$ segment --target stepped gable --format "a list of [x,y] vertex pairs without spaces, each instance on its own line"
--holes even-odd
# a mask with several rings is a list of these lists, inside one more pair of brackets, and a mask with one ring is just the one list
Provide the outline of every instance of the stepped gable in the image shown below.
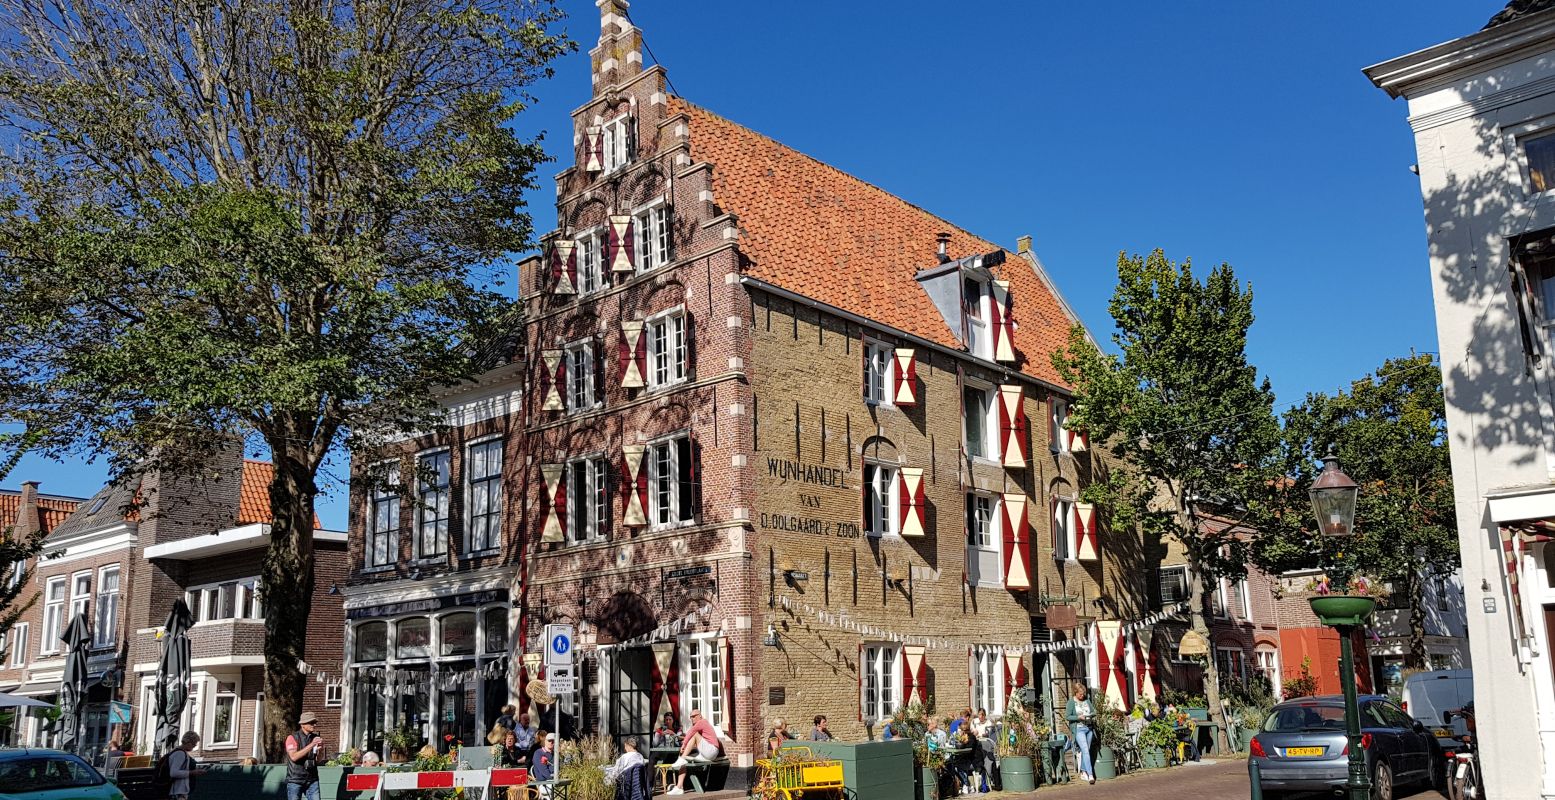
[[[949,255],[959,258],[996,251],[1000,247],[866,182],[675,96],[670,99],[670,112],[689,115],[693,161],[712,163],[715,204],[738,218],[741,252],[751,261],[747,275],[951,348],[961,348],[958,332],[952,331],[914,275],[936,265],[936,233],[950,232]],[[1023,256],[1010,252],[997,272],[1011,283],[1015,329],[1014,342],[1022,373],[1065,387],[1049,361],[1049,354],[1065,345],[1072,320],[1048,284]]]

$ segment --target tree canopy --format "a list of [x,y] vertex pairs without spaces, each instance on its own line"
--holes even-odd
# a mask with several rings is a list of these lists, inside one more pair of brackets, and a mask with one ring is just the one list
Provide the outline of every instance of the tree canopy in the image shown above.
[[312,586],[312,522],[317,473],[332,447],[427,428],[440,420],[432,393],[508,356],[500,334],[514,309],[495,287],[511,256],[532,244],[532,227],[521,198],[545,157],[538,141],[518,137],[512,124],[525,105],[524,87],[549,74],[549,63],[572,44],[550,30],[560,15],[549,0],[309,0],[213,0],[193,4],[176,0],[0,0],[0,129],[7,138],[0,153],[0,282],[0,419],[43,431],[37,448],[52,456],[105,456],[117,476],[152,469],[197,473],[217,450],[241,444],[274,460],[272,540],[265,560],[267,753],[275,758],[301,703],[303,646]]

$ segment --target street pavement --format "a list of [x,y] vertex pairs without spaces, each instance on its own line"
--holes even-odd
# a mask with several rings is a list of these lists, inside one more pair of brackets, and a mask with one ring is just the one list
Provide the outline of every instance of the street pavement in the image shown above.
[[[1091,785],[1076,782],[1056,787],[1043,787],[1031,793],[1003,793],[971,796],[993,800],[1065,800],[1069,798],[1106,798],[1110,800],[1212,800],[1223,798],[1246,798],[1250,796],[1246,762],[1243,758],[1205,761],[1162,770],[1141,771]],[[1400,800],[1438,800],[1445,796],[1435,790],[1400,789],[1396,796]],[[1315,793],[1293,797],[1290,800],[1331,800],[1335,795]]]

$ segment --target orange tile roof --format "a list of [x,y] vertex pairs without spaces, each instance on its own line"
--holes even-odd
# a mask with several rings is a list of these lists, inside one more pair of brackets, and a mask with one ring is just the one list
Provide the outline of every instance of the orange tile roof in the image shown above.
[[[80,499],[41,495],[35,500],[38,513],[38,522],[46,533],[51,531],[66,519],[82,503]],[[0,532],[17,524],[17,515],[21,505],[21,495],[19,491],[5,490],[0,492]]]
[[[272,519],[268,490],[275,473],[273,464],[269,462],[245,459],[242,472],[239,497],[239,504],[235,523],[240,525],[259,523],[269,523]],[[319,530],[322,526],[315,514],[314,528]]]
[[[960,349],[959,340],[914,277],[917,272],[936,266],[936,233],[950,232],[949,253],[954,259],[991,252],[1000,247],[866,182],[675,96],[669,110],[690,115],[692,159],[712,163],[715,204],[738,217],[740,251],[750,259],[749,276],[952,348]],[[1016,331],[1013,338],[1020,371],[1055,384],[1065,385],[1048,360],[1051,352],[1065,345],[1072,320],[1048,284],[1023,257],[1009,253],[1000,276],[1010,282]]]

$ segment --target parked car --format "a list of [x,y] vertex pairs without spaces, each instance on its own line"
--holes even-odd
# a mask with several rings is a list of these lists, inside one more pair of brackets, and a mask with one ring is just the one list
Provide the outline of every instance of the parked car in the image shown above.
[[[1271,800],[1285,792],[1336,790],[1347,784],[1348,754],[1343,696],[1333,695],[1295,699],[1275,705],[1249,746],[1249,772],[1256,764],[1264,798]],[[1416,783],[1440,787],[1445,781],[1445,764],[1441,749],[1431,731],[1382,696],[1364,695],[1358,698],[1365,763],[1374,787],[1372,797],[1378,800],[1392,800],[1396,787]]]
[[1473,702],[1473,671],[1466,669],[1452,669],[1417,673],[1406,678],[1402,690],[1400,707],[1412,717],[1433,730],[1443,748],[1451,749],[1452,743],[1468,731],[1461,718],[1455,719],[1450,726],[1442,723],[1444,711],[1465,707]]
[[115,785],[109,782],[94,768],[77,756],[59,751],[38,749],[0,750],[0,800],[126,800]]

